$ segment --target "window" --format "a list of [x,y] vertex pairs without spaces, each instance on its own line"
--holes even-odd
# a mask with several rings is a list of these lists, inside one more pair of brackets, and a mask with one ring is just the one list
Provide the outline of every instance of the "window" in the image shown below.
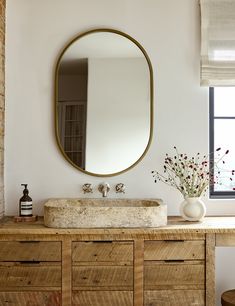
[[[223,151],[229,150],[229,154],[225,157],[225,163],[220,171],[219,184],[215,184],[210,187],[210,197],[213,198],[229,198],[235,197],[235,190],[232,189],[235,188],[235,175],[232,175],[231,171],[235,169],[235,87],[211,87],[209,92],[210,100],[210,152],[214,152],[217,148],[221,147]],[[213,164],[214,160],[213,154],[210,155],[211,160],[211,164]]]

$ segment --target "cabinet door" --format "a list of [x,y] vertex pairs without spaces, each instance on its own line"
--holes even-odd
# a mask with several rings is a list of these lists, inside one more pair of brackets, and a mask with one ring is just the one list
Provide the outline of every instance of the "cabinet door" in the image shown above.
[[133,242],[107,241],[92,241],[90,242],[73,242],[72,247],[72,281],[73,289],[72,300],[73,306],[133,306]]
[[31,306],[61,306],[61,285],[62,281],[61,272],[61,242],[25,241],[0,241],[0,305]]
[[144,306],[204,306],[205,304],[205,291],[203,290],[152,290],[150,291],[145,291],[144,298],[145,299]]
[[4,288],[18,287],[61,287],[61,265],[57,263],[53,263],[27,262],[29,263],[23,262],[2,262],[0,265],[0,290],[4,290]]
[[172,241],[145,241],[144,260],[152,260],[205,260],[205,240],[174,240]]
[[177,241],[146,241],[144,251],[144,306],[192,306],[205,306],[205,240],[187,240],[189,241],[179,240]]
[[72,247],[72,258],[73,262],[77,262],[81,264],[89,263],[94,262],[107,262],[119,265],[123,263],[131,265],[133,262],[133,243],[131,242],[104,241],[98,242],[100,241],[92,241],[90,242],[73,242]]
[[80,292],[75,291],[73,292],[72,301],[72,305],[75,306],[133,306],[133,292],[131,291],[78,291]]
[[60,306],[62,305],[61,300],[61,293],[58,291],[52,291],[36,292],[38,291],[26,292],[28,291],[22,292],[23,291],[19,292],[0,292],[0,305],[3,306]]
[[61,261],[61,243],[52,241],[48,242],[40,241],[0,241],[0,261],[44,261],[49,262],[53,261],[54,262]]
[[168,288],[173,289],[203,289],[205,282],[205,269],[203,261],[169,261],[165,262],[159,261],[153,262],[145,262],[144,269],[144,288],[147,290],[164,289]]

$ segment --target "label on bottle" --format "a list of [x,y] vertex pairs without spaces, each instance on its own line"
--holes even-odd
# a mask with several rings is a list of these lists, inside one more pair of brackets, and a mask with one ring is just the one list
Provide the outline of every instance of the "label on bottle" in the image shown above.
[[32,201],[24,201],[26,202],[21,202],[20,204],[21,208],[20,206],[20,212],[21,216],[27,216],[32,215]]

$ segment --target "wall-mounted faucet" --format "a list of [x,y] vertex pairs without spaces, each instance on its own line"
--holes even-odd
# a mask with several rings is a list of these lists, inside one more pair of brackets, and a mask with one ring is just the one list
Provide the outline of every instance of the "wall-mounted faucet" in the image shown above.
[[102,197],[107,197],[107,195],[110,189],[110,185],[107,183],[103,183],[99,185],[98,188],[99,192],[103,193],[102,194]]

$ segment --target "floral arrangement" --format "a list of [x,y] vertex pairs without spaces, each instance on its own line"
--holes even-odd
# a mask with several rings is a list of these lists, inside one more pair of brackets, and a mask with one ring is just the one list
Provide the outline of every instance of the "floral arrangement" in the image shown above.
[[[179,153],[176,147],[174,147],[175,155],[171,158],[167,153],[164,162],[164,174],[160,174],[160,173],[156,171],[152,171],[153,177],[155,178],[155,182],[160,181],[166,184],[175,188],[182,194],[184,198],[191,197],[200,197],[206,190],[210,184],[214,184],[219,183],[220,170],[219,165],[221,164],[225,164],[224,157],[230,152],[227,149],[222,155],[220,152],[222,148],[217,148],[214,154],[214,165],[210,165],[209,155],[205,155],[203,156],[199,153],[192,157],[188,157],[188,155],[184,153]],[[232,170],[230,174],[235,175],[235,170]],[[229,180],[232,180],[231,176]]]

